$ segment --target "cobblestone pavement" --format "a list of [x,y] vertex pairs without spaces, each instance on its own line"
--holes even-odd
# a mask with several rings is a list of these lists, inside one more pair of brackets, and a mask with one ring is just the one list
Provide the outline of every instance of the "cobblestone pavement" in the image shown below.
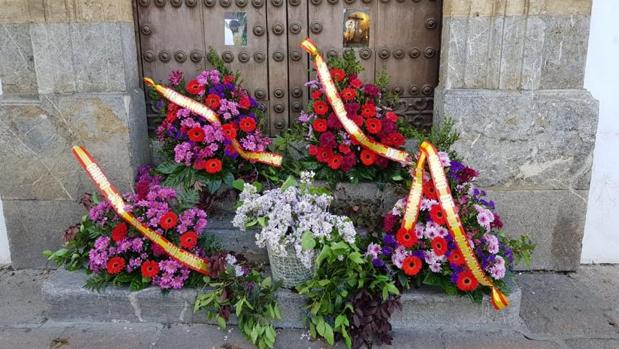
[[[438,329],[433,332],[421,332],[413,330],[396,332],[392,348],[421,348],[425,349],[444,348],[502,348],[619,349],[619,265],[613,266],[582,266],[578,272],[569,274],[545,273],[523,273],[517,277],[523,292],[521,314],[526,329],[496,332],[454,332],[447,329]],[[235,327],[222,331],[213,326],[201,325],[174,325],[122,323],[61,323],[48,321],[45,316],[45,301],[41,299],[40,284],[48,275],[48,271],[34,270],[17,270],[0,269],[0,349],[11,349],[128,348],[160,349],[211,348],[236,349],[252,348]],[[323,342],[310,342],[307,333],[301,330],[279,330],[277,348],[298,349],[327,347]]]

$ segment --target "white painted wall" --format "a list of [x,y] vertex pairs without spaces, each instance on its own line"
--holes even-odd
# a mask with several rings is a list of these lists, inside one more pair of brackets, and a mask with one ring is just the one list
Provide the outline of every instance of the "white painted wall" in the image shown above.
[[592,177],[590,188],[581,263],[619,263],[619,185],[619,21],[619,0],[593,0],[593,5],[587,64],[585,78],[585,86],[600,103],[600,110],[594,157]]
[[0,265],[10,264],[10,257],[7,231],[3,213],[2,201],[0,198]]

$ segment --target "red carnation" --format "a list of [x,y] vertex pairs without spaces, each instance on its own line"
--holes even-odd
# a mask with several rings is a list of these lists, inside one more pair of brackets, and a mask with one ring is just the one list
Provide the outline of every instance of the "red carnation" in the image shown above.
[[341,168],[342,171],[346,172],[356,165],[357,159],[355,153],[351,152],[344,156],[344,159]]
[[316,114],[320,115],[324,115],[329,111],[329,107],[327,103],[323,101],[319,100],[318,100],[313,103],[313,109]]
[[398,117],[396,113],[392,111],[390,111],[386,113],[385,117],[390,121],[396,123],[398,119]]
[[115,226],[114,227],[111,232],[111,236],[113,241],[118,242],[123,240],[127,237],[128,227],[126,223],[122,222],[123,223],[120,223]]
[[343,160],[343,156],[339,154],[335,154],[337,155],[333,155],[329,160],[328,165],[331,169],[336,170],[340,168],[342,164]]
[[198,237],[197,233],[193,231],[189,231],[184,233],[180,236],[180,245],[184,248],[188,249],[192,249],[197,245]]
[[364,118],[363,117],[359,115],[354,115],[356,116],[349,117],[350,119],[354,121],[357,126],[362,127],[364,122]]
[[434,252],[437,256],[443,256],[447,252],[448,246],[447,242],[444,237],[438,236],[431,240],[431,246]]
[[206,160],[202,159],[198,159],[200,160],[195,161],[193,165],[193,168],[196,170],[200,170],[204,169],[206,164]]
[[475,290],[478,286],[478,282],[470,270],[466,270],[458,273],[456,283],[457,288],[462,291],[467,292]]
[[336,68],[334,68],[330,70],[330,73],[334,80],[338,82],[340,82],[345,79],[346,75],[346,74],[342,69]]
[[240,120],[239,125],[241,130],[248,133],[253,132],[256,128],[256,122],[254,118],[250,117],[245,117]]
[[371,166],[375,162],[377,158],[377,154],[372,151],[367,149],[363,149],[361,152],[360,157],[362,163],[366,166]]
[[320,98],[322,96],[322,92],[319,90],[315,90],[311,92],[311,98],[315,100]]
[[351,152],[351,150],[349,146],[345,144],[340,144],[338,147],[338,151],[342,153],[343,154],[347,154]]
[[199,126],[195,126],[188,131],[188,136],[191,141],[197,142],[201,142],[203,141],[205,137],[205,133],[203,129]]
[[319,162],[326,163],[329,161],[333,154],[332,150],[326,147],[319,147],[318,153],[316,156],[316,157]]
[[356,78],[352,78],[350,81],[350,86],[357,89],[361,87],[363,84],[363,83],[360,79]]
[[449,263],[454,266],[461,266],[465,263],[463,255],[461,254],[459,250],[455,249],[449,253],[448,258]]
[[227,123],[229,124],[224,124],[222,127],[222,129],[226,138],[231,140],[236,138],[237,134],[236,126],[232,123]]
[[375,160],[375,165],[380,168],[384,169],[387,168],[389,164],[389,160],[383,157],[377,157],[376,162]]
[[216,158],[212,158],[207,160],[204,166],[204,169],[210,174],[214,174],[220,172],[222,168],[222,162],[221,160]]
[[107,272],[112,275],[118,274],[124,270],[126,264],[124,259],[122,257],[116,256],[109,259],[106,265]]
[[346,88],[342,90],[340,94],[343,100],[347,101],[351,101],[354,100],[357,95],[356,90],[351,88]]
[[402,265],[402,269],[406,275],[411,276],[413,276],[417,275],[420,271],[422,267],[422,262],[420,258],[416,256],[407,256],[404,260]]
[[203,91],[204,91],[204,87],[199,84],[197,80],[196,81],[195,79],[188,82],[186,88],[187,92],[191,94],[197,95]]
[[415,233],[411,230],[408,230],[404,228],[401,228],[397,231],[396,236],[396,241],[402,246],[406,248],[412,248],[417,242],[417,237]]
[[440,225],[445,225],[447,222],[444,212],[441,206],[441,205],[436,204],[431,207],[430,212],[431,220]]
[[322,133],[319,138],[320,146],[332,148],[335,148],[337,145],[336,138],[335,134],[329,131]]
[[365,103],[361,108],[361,115],[366,118],[374,117],[376,114],[376,108],[374,104],[370,103]]
[[223,82],[226,83],[233,83],[235,79],[234,75],[225,75],[223,79]]
[[141,272],[142,276],[149,278],[151,278],[158,274],[159,270],[160,270],[159,267],[158,262],[152,260],[148,260],[148,261],[143,262],[141,266]]
[[205,100],[205,102],[206,106],[213,110],[217,111],[219,109],[220,105],[220,98],[218,95],[212,94],[208,94]]
[[386,232],[391,233],[395,227],[396,221],[398,217],[395,215],[391,213],[387,213],[384,217],[383,222],[383,230]]
[[308,151],[311,156],[315,156],[317,155],[319,150],[318,146],[311,144],[313,145],[309,145],[309,147]]
[[326,131],[327,129],[327,121],[323,119],[315,119],[312,124],[312,129],[313,127],[314,131],[321,133]]
[[165,230],[168,230],[175,227],[177,223],[177,216],[174,212],[170,211],[161,216],[161,217],[159,221],[159,225]]
[[251,103],[250,98],[246,95],[242,95],[238,103],[241,108],[244,109],[249,109],[251,105]]
[[374,134],[376,134],[380,132],[382,128],[382,124],[380,120],[376,118],[370,118],[366,120],[366,127],[369,133]]

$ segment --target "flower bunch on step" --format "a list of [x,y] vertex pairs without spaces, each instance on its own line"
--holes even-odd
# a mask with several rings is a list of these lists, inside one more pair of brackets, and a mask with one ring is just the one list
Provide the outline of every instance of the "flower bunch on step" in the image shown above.
[[239,197],[239,205],[232,223],[242,230],[256,226],[261,229],[256,235],[256,244],[260,247],[268,247],[273,254],[286,257],[288,248],[293,248],[297,257],[308,270],[312,267],[316,249],[320,248],[323,242],[331,240],[336,236],[340,236],[346,241],[352,244],[355,242],[356,232],[352,223],[347,217],[335,215],[327,211],[333,198],[323,188],[313,187],[312,182],[314,174],[310,172],[302,172],[299,184],[294,178],[289,177],[282,186],[260,193],[256,186],[246,183]]
[[[134,290],[154,285],[164,289],[179,289],[188,284],[201,284],[201,276],[164,253],[162,249],[125,222],[116,214],[107,200],[99,201],[95,195],[88,199],[89,213],[83,218],[81,226],[66,243],[65,247],[53,253],[47,253],[50,259],[70,269],[86,268],[92,276],[86,285],[91,288],[100,288],[110,283],[128,285]],[[160,176],[152,176],[150,167],[142,167],[138,172],[134,193],[125,194],[124,198],[128,206],[125,208],[147,226],[173,243],[191,253],[205,258],[211,247],[211,242],[204,234],[207,223],[207,213],[198,208],[187,208],[175,189],[160,186]]]
[[[399,200],[391,211],[384,216],[382,241],[377,241],[369,244],[365,254],[371,260],[374,267],[395,276],[403,286],[407,286],[412,278],[419,284],[438,286],[448,293],[469,292],[475,299],[481,299],[482,295],[478,282],[466,265],[464,257],[450,235],[447,224],[447,219],[439,201],[438,194],[428,173],[424,178],[423,191],[418,220],[412,231],[401,228],[406,203],[405,199]],[[446,173],[457,210],[467,235],[468,241],[486,274],[491,277],[497,286],[504,288],[516,258],[527,257],[533,248],[528,239],[510,240],[502,231],[503,223],[499,214],[495,212],[495,203],[486,197],[486,192],[474,186],[473,182],[478,175],[477,171],[455,160],[451,160],[446,152],[439,152],[440,160]],[[512,247],[516,247],[516,256]]]
[[231,139],[237,139],[244,150],[254,152],[265,151],[272,141],[260,131],[260,120],[263,115],[263,108],[239,83],[239,77],[224,66],[211,51],[208,56],[217,69],[205,70],[187,82],[182,71],[172,71],[168,80],[168,86],[176,91],[205,105],[217,113],[222,125],[212,125],[202,117],[191,112],[152,93],[151,97],[155,99],[154,108],[158,110],[163,119],[156,131],[157,138],[161,143],[161,151],[165,161],[156,169],[166,176],[164,184],[171,185],[184,184],[186,188],[193,187],[196,182],[200,182],[209,192],[214,193],[224,184],[230,186],[235,177],[253,166],[245,161],[241,161],[238,154],[231,145]]
[[[357,143],[345,130],[328,101],[323,87],[317,79],[307,83],[310,89],[310,99],[306,110],[301,113],[298,119],[308,142],[307,152],[308,156],[304,163],[306,167],[316,171],[319,179],[343,181],[392,181],[394,177],[399,180],[407,176],[406,169],[399,164],[382,157]],[[373,140],[398,149],[403,148],[406,142],[407,125],[405,120],[387,105],[393,104],[394,96],[387,92],[386,85],[388,79],[384,77],[377,80],[376,84],[363,82],[358,75],[362,69],[354,54],[347,51],[342,58],[329,60],[330,71],[346,110],[348,119],[354,121],[367,136]]]

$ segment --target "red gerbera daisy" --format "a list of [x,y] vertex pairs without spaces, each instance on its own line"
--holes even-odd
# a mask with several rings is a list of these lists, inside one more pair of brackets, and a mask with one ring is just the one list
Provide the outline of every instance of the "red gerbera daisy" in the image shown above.
[[351,88],[346,88],[342,90],[340,94],[343,100],[348,101],[352,101],[357,95],[356,90]]
[[397,114],[395,112],[391,111],[388,111],[385,116],[387,120],[394,122],[397,122],[398,118]]
[[220,172],[222,168],[222,162],[221,160],[216,158],[212,158],[207,160],[204,166],[205,169],[208,173],[213,174]]
[[343,160],[343,156],[338,154],[334,155],[329,159],[328,165],[331,169],[335,170],[339,169],[342,164]]
[[448,260],[451,265],[455,266],[459,266],[464,265],[464,258],[460,251],[456,249],[453,249],[448,255]]
[[254,118],[249,117],[245,117],[240,120],[239,125],[241,130],[248,133],[253,132],[256,128],[256,122]]
[[448,246],[447,241],[443,238],[444,237],[438,236],[431,240],[431,246],[434,252],[437,256],[442,256],[447,252]]
[[205,102],[206,106],[213,110],[217,111],[219,109],[220,105],[220,98],[218,95],[212,94],[208,94],[205,100]]
[[393,132],[381,138],[381,141],[386,145],[398,148],[405,144],[406,140],[404,136],[401,134],[397,132]]
[[312,129],[313,127],[314,131],[321,133],[326,131],[327,129],[327,121],[323,119],[315,119],[312,124]]
[[456,285],[458,289],[465,292],[469,292],[475,290],[478,286],[478,282],[470,270],[466,270],[461,272],[460,272],[457,277]]
[[317,155],[319,150],[318,146],[311,144],[313,145],[309,145],[309,150],[308,148],[309,155],[314,156],[316,156]]
[[311,92],[311,98],[315,100],[320,98],[322,96],[322,92],[319,90],[315,90]]
[[422,262],[420,258],[416,256],[407,256],[404,260],[402,265],[402,269],[406,275],[411,276],[413,276],[417,275],[420,271],[422,267]]
[[430,212],[431,220],[440,225],[445,225],[447,222],[446,217],[442,208],[440,204],[436,204],[431,207]]
[[183,248],[190,249],[194,248],[197,244],[198,238],[198,234],[193,231],[189,231],[184,233],[180,236],[180,244]]
[[341,153],[346,154],[350,153],[351,151],[350,147],[349,146],[344,144],[340,144],[338,147],[338,149]]
[[174,212],[170,211],[161,216],[161,217],[159,221],[159,225],[165,230],[171,229],[172,228],[176,226],[177,222],[177,216]]
[[374,104],[370,103],[365,103],[361,108],[361,115],[366,118],[374,117],[376,114],[376,108]]
[[338,82],[341,82],[346,77],[346,73],[341,69],[337,68],[334,68],[330,70],[330,73],[334,80]]
[[376,134],[380,132],[382,128],[382,124],[380,120],[376,118],[370,118],[366,120],[366,127],[369,133],[374,134]]
[[141,266],[141,272],[142,276],[149,278],[151,278],[158,274],[159,270],[160,270],[159,267],[158,262],[152,260],[148,260],[148,261],[143,262]]
[[319,100],[318,100],[313,103],[313,109],[316,114],[321,115],[325,115],[329,111],[329,107],[327,103],[323,101]]
[[113,241],[117,242],[121,241],[126,238],[128,230],[128,227],[126,223],[122,222],[114,226],[114,227],[111,232],[111,236]]
[[232,123],[227,123],[229,124],[224,124],[222,127],[222,129],[226,138],[229,139],[235,139],[237,134],[236,126]]
[[377,154],[372,151],[367,149],[363,149],[361,152],[360,157],[361,162],[366,166],[370,166],[375,162],[377,158]]
[[431,199],[437,199],[438,197],[438,193],[437,195],[436,189],[432,182],[428,181],[427,181],[423,183],[423,193],[426,198]]
[[316,157],[319,162],[327,163],[330,159],[332,157],[333,153],[331,149],[327,147],[319,147]]
[[167,113],[166,111],[166,115],[165,122],[167,123],[171,123],[175,121],[177,117],[177,110],[168,109]]
[[201,142],[203,141],[205,137],[205,133],[203,129],[199,126],[195,126],[188,131],[188,136],[191,141],[197,142]]
[[243,109],[249,109],[251,105],[251,103],[250,98],[246,95],[242,95],[238,102],[240,107]]
[[405,229],[406,228],[401,228],[397,231],[396,236],[396,241],[402,246],[406,248],[412,248],[417,242],[417,237],[414,231]]
[[196,95],[203,91],[204,89],[204,87],[199,84],[197,80],[192,80],[188,82],[186,88],[187,92]]
[[354,78],[350,80],[350,86],[352,86],[354,88],[360,88],[363,84],[364,83],[360,80],[356,78]]
[[124,270],[126,264],[124,259],[122,257],[116,256],[109,259],[106,265],[107,272],[112,275],[118,274]]
[[226,83],[233,83],[235,80],[235,76],[233,75],[225,75],[223,79],[223,82]]

